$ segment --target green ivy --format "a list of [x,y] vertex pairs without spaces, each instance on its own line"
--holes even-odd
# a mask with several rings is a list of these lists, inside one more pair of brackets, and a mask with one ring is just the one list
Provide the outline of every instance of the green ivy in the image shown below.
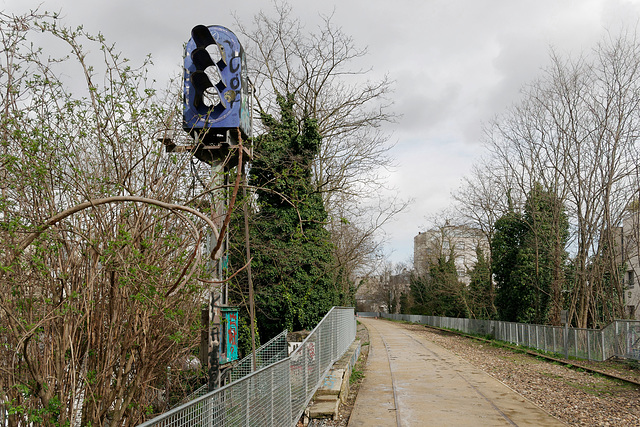
[[[284,329],[293,330],[310,329],[320,320],[332,306],[338,304],[340,295],[330,273],[333,259],[329,233],[324,227],[327,217],[321,196],[312,183],[312,163],[320,148],[321,140],[316,121],[309,118],[299,121],[294,117],[292,96],[278,98],[282,114],[279,119],[263,113],[262,121],[268,131],[255,142],[254,159],[250,174],[250,184],[258,188],[256,212],[251,219],[250,230],[251,237],[253,278],[256,295],[257,324],[262,340],[268,340]],[[236,242],[234,265],[243,265],[246,261],[241,257],[244,240]]]

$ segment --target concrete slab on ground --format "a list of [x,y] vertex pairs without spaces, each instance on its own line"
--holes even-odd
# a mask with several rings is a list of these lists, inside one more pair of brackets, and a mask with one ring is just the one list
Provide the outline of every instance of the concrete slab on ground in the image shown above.
[[364,371],[365,377],[358,394],[348,427],[429,426],[560,426],[564,424],[483,371],[478,369],[449,351],[392,322],[378,319],[360,318],[361,322],[367,326],[369,332],[370,346],[368,361]]
[[335,399],[331,400],[320,400],[315,402],[309,409],[309,418],[335,418],[338,411],[339,403],[339,399]]
[[315,395],[332,395],[339,396],[342,386],[343,378],[345,374],[345,369],[331,369],[327,375],[324,379],[323,383],[317,391]]

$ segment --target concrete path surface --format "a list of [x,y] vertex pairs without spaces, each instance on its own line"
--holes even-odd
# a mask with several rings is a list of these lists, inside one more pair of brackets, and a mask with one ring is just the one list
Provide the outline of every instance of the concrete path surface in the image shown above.
[[565,425],[494,378],[443,348],[393,322],[369,318],[358,318],[369,330],[370,347],[364,380],[359,391],[348,427],[431,426],[560,426]]

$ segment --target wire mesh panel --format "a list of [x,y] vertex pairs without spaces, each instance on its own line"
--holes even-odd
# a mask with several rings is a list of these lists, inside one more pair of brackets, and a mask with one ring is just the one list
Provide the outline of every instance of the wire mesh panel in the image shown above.
[[554,350],[553,345],[554,347],[553,336],[553,327],[540,325],[538,328],[538,341],[539,345],[538,349],[548,352],[553,352]]
[[291,369],[290,367],[291,379],[291,402],[292,412],[297,414],[304,410],[306,406],[307,393],[315,379],[316,373],[322,366],[322,358],[318,351],[328,351],[325,347],[329,345],[325,336],[328,335],[323,328],[316,328],[315,332],[308,336],[301,346],[294,351],[290,357]]
[[607,352],[612,356],[618,356],[640,360],[640,321],[622,320],[618,320],[604,329],[604,335],[606,342],[605,347]]
[[625,342],[626,343],[624,357],[640,360],[640,322],[636,322],[626,321]]
[[607,358],[614,356],[622,352],[622,346],[620,341],[618,332],[619,328],[619,322],[614,322],[602,330],[604,343],[603,348],[604,356]]
[[590,337],[589,333],[590,331],[586,329],[582,329],[572,328],[571,333],[568,335],[573,335],[572,340],[574,345],[572,353],[570,350],[570,354],[572,354],[577,358],[591,360]]
[[287,330],[286,329],[256,350],[256,365],[254,369],[253,364],[253,356],[250,354],[239,361],[237,365],[232,368],[229,377],[232,382],[249,374],[254,371],[282,360],[288,356]]
[[592,330],[590,336],[591,360],[601,361],[606,359],[603,349],[604,349],[603,335],[601,330]]
[[[356,326],[353,308],[334,307],[290,356],[270,364],[235,381],[228,385],[209,393],[142,424],[141,427],[232,426],[271,427],[294,426],[332,365],[345,353],[355,338]],[[271,352],[265,349],[260,357],[261,363],[279,358],[283,351],[278,344],[284,342],[284,351],[286,351],[286,333],[283,338],[279,336],[262,347],[280,348]]]
[[378,312],[358,312],[358,316],[361,317],[376,317],[378,316]]

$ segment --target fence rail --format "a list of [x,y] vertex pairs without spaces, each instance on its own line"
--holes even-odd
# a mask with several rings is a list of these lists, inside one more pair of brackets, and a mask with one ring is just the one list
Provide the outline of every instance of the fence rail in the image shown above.
[[442,317],[399,314],[378,313],[379,317],[408,321],[443,328],[452,329],[467,333],[490,335],[496,339],[549,352],[560,353],[582,359],[601,361],[608,359],[614,356],[640,360],[640,321],[622,320],[616,320],[603,329],[587,329],[558,327],[546,325],[538,325],[488,320]]
[[249,374],[221,388],[209,393],[144,423],[139,427],[218,426],[295,426],[314,393],[321,383],[332,364],[343,355],[355,338],[356,326],[353,308],[334,307],[330,311],[295,351],[290,356]]

